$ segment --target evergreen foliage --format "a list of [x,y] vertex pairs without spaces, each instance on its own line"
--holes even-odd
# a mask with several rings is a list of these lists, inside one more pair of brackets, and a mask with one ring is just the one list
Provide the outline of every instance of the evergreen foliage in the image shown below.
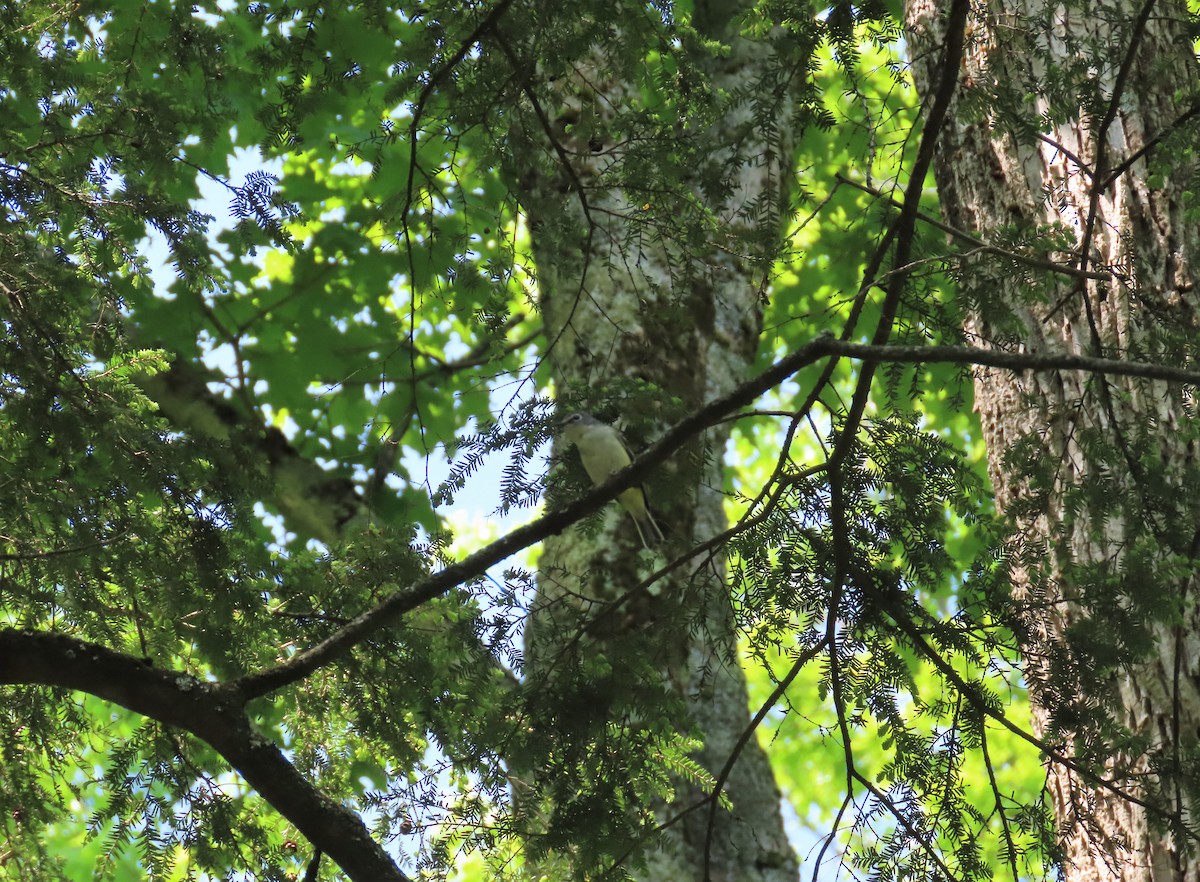
[[[0,764],[0,873],[23,879],[302,878],[325,846],[313,832],[327,823],[362,866],[327,851],[318,878],[369,878],[369,860],[392,857],[411,878],[519,878],[527,862],[559,878],[625,878],[641,869],[667,824],[730,810],[724,775],[694,758],[707,733],[644,650],[647,640],[709,627],[695,596],[660,597],[652,581],[558,611],[553,622],[568,635],[551,659],[527,660],[522,642],[534,591],[514,553],[562,529],[586,541],[586,482],[574,462],[542,459],[562,402],[583,402],[641,432],[646,402],[669,394],[632,381],[550,394],[532,250],[575,249],[588,230],[554,228],[549,206],[522,203],[522,174],[543,173],[596,212],[603,183],[640,208],[614,248],[758,262],[769,279],[757,367],[766,370],[825,330],[856,342],[886,324],[888,344],[961,344],[964,312],[1014,308],[979,298],[989,274],[1028,273],[1030,299],[1051,290],[1034,264],[1067,248],[1058,230],[1013,227],[990,260],[957,261],[937,228],[895,233],[922,133],[893,3],[759,3],[740,27],[780,49],[776,63],[739,91],[717,89],[699,65],[728,51],[705,30],[716,4],[423,3],[62,3],[0,1]],[[764,744],[795,813],[824,839],[811,856],[873,879],[975,880],[1045,875],[1058,859],[1040,763],[1066,750],[1087,776],[1143,746],[1108,713],[1106,674],[1154,652],[1156,630],[1182,621],[1189,599],[1138,586],[1190,573],[1192,529],[1178,513],[1198,476],[1160,481],[1152,426],[1132,429],[1138,463],[1100,434],[1076,439],[1118,476],[1137,471],[1140,496],[1104,473],[1066,498],[1082,518],[1111,504],[1145,529],[1110,567],[1064,568],[1086,598],[1068,649],[1038,640],[1039,596],[1013,598],[1012,570],[1048,574],[1057,546],[1013,543],[992,509],[965,367],[885,358],[812,358],[717,419],[737,419],[727,492],[736,530],[673,564],[698,582],[710,572],[707,555],[727,556],[736,635],[723,636],[752,672],[754,718],[734,722]],[[744,205],[735,235],[710,207],[734,198],[731,172],[751,159],[714,138],[729,107],[795,161],[797,179],[787,206]],[[528,510],[543,496],[556,514],[484,558],[457,563],[439,506],[469,499],[489,517]],[[1009,104],[963,105],[1035,137],[1040,124],[1021,103],[1021,89],[1047,97],[1054,116],[1103,111],[1083,45],[1080,65],[1013,88]],[[628,83],[628,106],[558,116],[563,77],[584,58],[597,75]],[[311,815],[261,788],[254,758],[275,749],[325,801]],[[574,159],[547,147],[546,132],[622,145],[602,182],[570,174]],[[1044,512],[1053,469],[1032,438],[1009,459],[1031,487],[1013,517]],[[1056,713],[1044,742],[1030,734],[1021,651],[1054,653],[1037,688]],[[1196,747],[1152,762],[1181,791],[1198,791]],[[1165,333],[1145,359],[1183,364],[1195,345]],[[1175,790],[1152,817],[1183,831],[1189,816]],[[503,457],[499,495],[478,502],[479,474]],[[658,476],[649,485],[670,506],[694,491]],[[726,174],[703,178],[701,158],[726,149]],[[356,823],[374,834],[378,855],[341,833]],[[663,324],[698,320],[682,296]],[[782,112],[799,122],[799,144],[782,136]],[[450,458],[446,480],[432,479],[429,461]],[[973,274],[970,298],[956,299],[961,275]],[[248,719],[243,737],[217,711]],[[309,793],[289,778],[277,794]]]

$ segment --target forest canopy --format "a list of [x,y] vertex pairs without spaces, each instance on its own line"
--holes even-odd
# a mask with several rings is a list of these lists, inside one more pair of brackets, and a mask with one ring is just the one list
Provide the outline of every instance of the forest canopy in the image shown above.
[[[1178,3],[1057,4],[708,2],[122,3],[0,2],[0,877],[19,879],[816,879],[1012,880],[1153,863],[1189,879],[1198,764],[1193,571],[1197,551],[1194,264],[1197,17]],[[633,464],[604,484],[561,431],[565,416],[584,411],[621,431]],[[642,486],[666,537],[652,548],[625,510]]]

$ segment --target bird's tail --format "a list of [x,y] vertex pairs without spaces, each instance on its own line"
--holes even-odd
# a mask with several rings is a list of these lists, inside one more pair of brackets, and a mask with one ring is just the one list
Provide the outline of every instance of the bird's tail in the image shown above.
[[633,519],[640,538],[644,547],[651,548],[666,541],[665,537],[653,517],[648,508],[643,508],[640,516],[635,516]]

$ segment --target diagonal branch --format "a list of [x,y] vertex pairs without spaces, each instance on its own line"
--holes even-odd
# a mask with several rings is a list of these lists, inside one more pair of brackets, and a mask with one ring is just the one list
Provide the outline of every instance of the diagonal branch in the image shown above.
[[[85,691],[191,732],[212,745],[268,800],[355,879],[405,879],[367,835],[359,820],[310,786],[275,746],[254,732],[241,710],[245,702],[296,681],[350,651],[354,646],[416,607],[475,576],[519,550],[563,529],[609,502],[630,485],[637,483],[699,432],[720,422],[799,370],[823,358],[849,357],[874,362],[978,364],[1018,371],[1076,370],[1200,384],[1200,370],[1059,353],[1016,353],[966,347],[881,346],[843,342],[823,334],[766,371],[678,423],[625,470],[579,500],[514,531],[467,558],[425,578],[356,617],[329,638],[280,665],[227,684],[201,683],[182,674],[150,668],[135,658],[61,635],[0,629],[0,683],[39,683]],[[949,666],[938,666],[978,709],[1085,776],[1088,771],[1015,726],[989,707]],[[936,654],[909,622],[908,637],[937,664]]]
[[[954,238],[974,246],[973,250],[964,254],[953,254],[945,256],[947,260],[980,253],[991,254],[1030,268],[1064,276],[1110,282],[1114,277],[1113,273],[1104,271],[1082,271],[1073,266],[999,247],[986,241],[971,233],[953,226],[925,212],[918,211],[916,216],[923,223],[941,231]],[[854,180],[839,173],[836,179],[876,198],[888,201],[894,207],[899,208],[903,206],[903,202],[866,183]]]
[[800,653],[791,667],[762,705],[738,738],[716,778],[708,799],[709,808],[703,864],[705,878],[709,878],[711,865],[711,850],[720,795],[738,759],[758,728],[804,667],[826,647],[828,638],[824,637]]
[[132,656],[61,634],[0,628],[0,684],[38,684],[86,692],[166,724],[186,730],[212,746],[256,791],[356,882],[409,882],[356,814],[327,796],[303,777],[274,743],[257,732],[244,712],[245,696],[233,685],[203,682],[183,673],[155,668]]
[[[1105,115],[1095,130],[1094,180],[1107,181],[1109,177],[1108,163],[1109,131],[1115,121],[1120,108],[1123,93],[1132,73],[1134,61],[1145,33],[1146,26],[1157,0],[1146,0],[1133,24],[1128,45],[1114,81]],[[1079,270],[1087,270],[1090,246],[1093,238],[1099,213],[1099,202],[1104,186],[1094,186],[1091,191],[1087,216],[1083,226],[1083,233],[1079,248],[1080,256]],[[1096,338],[1093,342],[1099,347],[1099,336],[1097,330],[1093,327]]]
[[350,651],[353,647],[408,612],[476,576],[515,553],[562,530],[599,509],[629,487],[643,482],[660,464],[704,430],[719,423],[731,413],[753,403],[755,399],[806,366],[826,357],[850,357],[868,362],[977,364],[1017,371],[1074,370],[1200,384],[1200,371],[1161,365],[1068,354],[1013,353],[972,347],[875,345],[842,342],[830,335],[821,335],[723,397],[715,400],[675,425],[625,469],[572,504],[546,513],[540,518],[513,531],[461,561],[432,574],[389,597],[358,616],[322,642],[278,665],[244,677],[236,685],[249,697],[257,697],[297,681]]
[[[929,661],[967,701],[977,713],[993,720],[1022,740],[1037,748],[1051,761],[1070,769],[1095,786],[1107,791],[1123,801],[1136,805],[1160,820],[1176,824],[1180,819],[1171,813],[1138,796],[1094,771],[1052,745],[1009,720],[1007,716],[988,702],[979,686],[969,682],[928,642],[909,616],[893,602],[886,606],[900,632],[906,636],[915,650]],[[1200,843],[1200,833],[1186,828],[1186,837]]]

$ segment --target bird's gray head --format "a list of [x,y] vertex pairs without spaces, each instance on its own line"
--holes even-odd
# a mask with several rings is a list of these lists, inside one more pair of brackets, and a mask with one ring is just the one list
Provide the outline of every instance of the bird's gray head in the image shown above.
[[582,428],[603,424],[598,419],[585,412],[578,412],[568,415],[560,424],[561,429]]

